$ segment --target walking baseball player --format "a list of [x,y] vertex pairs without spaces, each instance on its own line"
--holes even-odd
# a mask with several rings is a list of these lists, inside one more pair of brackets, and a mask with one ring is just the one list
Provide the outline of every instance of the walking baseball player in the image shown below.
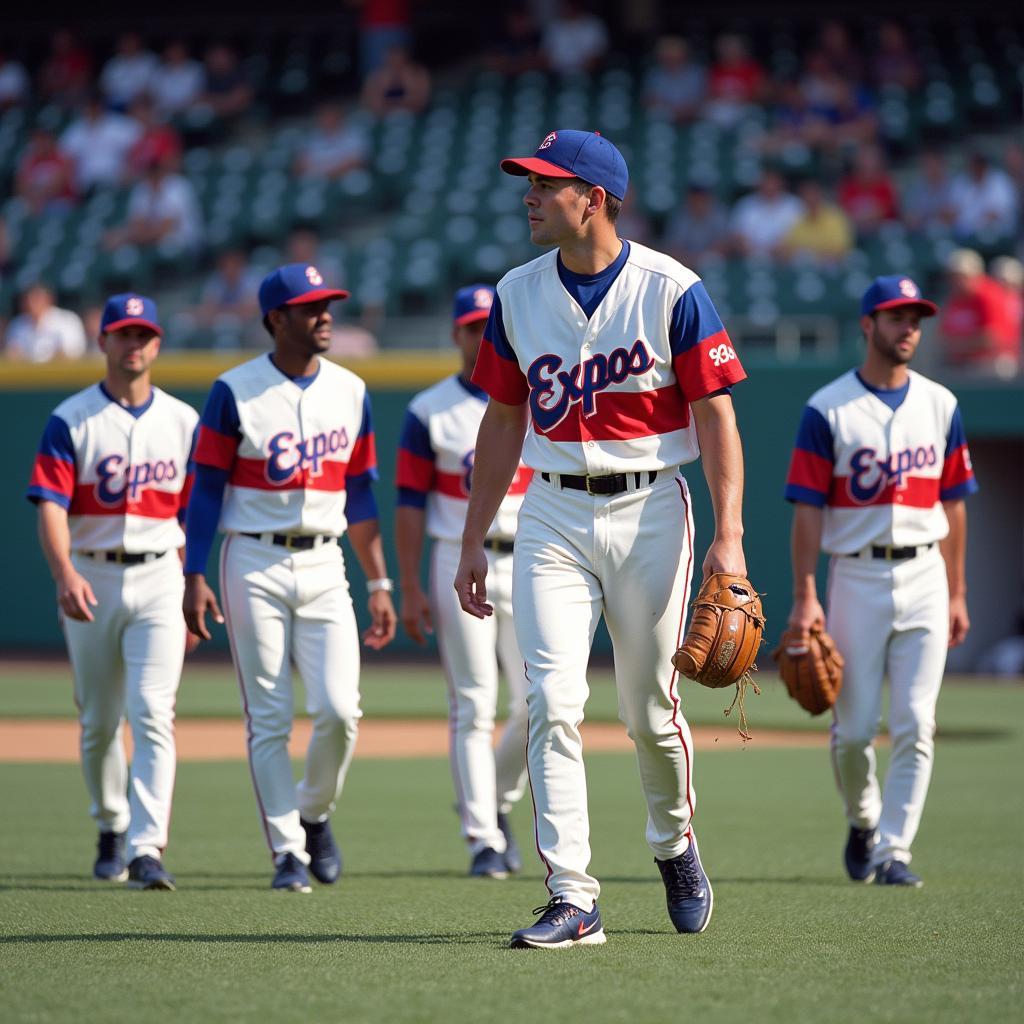
[[[196,486],[186,525],[184,618],[191,632],[207,640],[206,613],[227,626],[247,726],[250,767],[265,835],[275,863],[273,889],[310,893],[308,868],[322,884],[332,884],[340,877],[342,861],[329,824],[354,751],[359,717],[359,639],[339,538],[346,531],[368,582],[371,623],[362,640],[370,649],[384,648],[394,636],[395,620],[371,481],[378,477],[369,397],[362,379],[322,357],[331,340],[331,302],[349,293],[327,286],[316,267],[292,263],[269,273],[260,286],[259,299],[266,328],[273,338],[273,351],[227,371],[214,383],[202,414],[196,453]],[[291,663],[303,676],[313,728],[302,781],[294,783],[287,745],[293,718]],[[217,525],[227,535],[221,548],[220,579],[223,615],[204,575]]]
[[[414,397],[405,416],[398,455],[396,537],[402,597],[400,615],[410,637],[422,644],[436,617],[439,646],[448,686],[451,766],[463,834],[471,849],[470,875],[502,879],[521,868],[521,859],[508,822],[507,814],[523,794],[526,780],[525,756],[527,736],[526,681],[512,617],[512,551],[518,514],[531,474],[524,466],[517,471],[484,540],[495,616],[477,620],[463,614],[451,585],[458,567],[461,538],[474,467],[474,446],[488,396],[470,380],[495,293],[491,286],[479,284],[461,288],[454,297],[453,338],[462,356],[462,370]],[[497,653],[509,687],[509,716],[497,750],[492,745],[498,690]],[[432,538],[429,601],[419,576],[425,534]]]
[[[194,410],[151,384],[150,373],[163,337],[154,301],[129,292],[109,297],[102,312],[99,345],[107,360],[104,380],[62,401],[48,420],[35,462],[27,497],[37,505],[40,543],[56,584],[59,610],[71,662],[81,730],[81,761],[99,839],[94,877],[143,889],[174,890],[174,878],[163,868],[175,775],[174,706],[187,642],[179,612],[183,586],[178,551],[185,542],[180,521],[191,490],[189,463],[198,418]],[[122,720],[127,716],[135,748],[129,773],[122,737]]]
[[[921,339],[921,319],[937,312],[910,278],[897,275],[876,278],[862,298],[860,323],[867,345],[863,363],[813,394],[803,412],[785,490],[786,498],[795,504],[792,539],[794,601],[788,625],[804,631],[827,620],[816,593],[815,570],[820,548],[830,556],[827,627],[845,660],[844,683],[834,708],[831,748],[835,774],[850,827],[843,856],[849,877],[858,882],[920,887],[923,880],[908,867],[931,775],[936,706],[948,647],[962,643],[969,629],[964,568],[966,544],[966,497],[977,490],[956,398],[947,389],[907,368]],[[893,749],[883,792],[878,784],[874,741],[881,715],[883,679],[888,676],[890,687],[889,730]]]
[[517,638],[527,666],[529,718],[528,768],[535,804],[538,848],[546,866],[550,899],[536,924],[513,934],[512,947],[558,948],[606,941],[598,907],[599,883],[588,871],[590,852],[586,786],[579,729],[588,692],[586,668],[597,622],[604,613],[614,647],[620,713],[636,749],[648,810],[647,837],[665,884],[670,917],[679,932],[701,932],[710,920],[714,898],[693,835],[693,751],[670,660],[681,638],[693,568],[691,498],[677,467],[702,455],[717,526],[702,571],[746,574],[741,538],[742,453],[728,388],[745,376],[717,312],[697,276],[670,258],[617,236],[615,221],[629,178],[620,151],[597,133],[560,129],[547,135],[534,156],[503,160],[502,170],[530,179],[525,198],[532,242],[555,249],[507,274],[499,284],[473,378],[490,396],[477,439],[474,477],[455,584],[463,610],[477,617],[489,616],[485,536],[522,456],[534,473],[520,512],[514,560],[513,601]]

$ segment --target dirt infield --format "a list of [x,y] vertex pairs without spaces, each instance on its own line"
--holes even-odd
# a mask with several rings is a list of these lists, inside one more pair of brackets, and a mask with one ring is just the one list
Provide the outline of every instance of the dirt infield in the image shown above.
[[[78,758],[78,725],[75,721],[44,719],[0,719],[0,762],[15,763],[37,762],[60,763],[76,762]],[[363,720],[360,727],[356,758],[396,758],[446,755],[448,750],[447,722],[435,720],[376,720]],[[176,725],[178,758],[184,761],[213,761],[242,759],[246,757],[246,738],[243,722],[226,719],[182,719]],[[772,730],[755,730],[750,748],[797,747],[821,747],[827,744],[827,733]],[[584,743],[588,751],[623,751],[632,748],[623,726],[617,723],[590,723],[583,726]],[[718,727],[694,727],[691,732],[698,750],[739,749],[744,743],[733,727]],[[290,750],[293,756],[302,757],[308,743],[311,727],[309,719],[297,719],[292,732]],[[132,750],[129,730],[125,729],[127,749]]]

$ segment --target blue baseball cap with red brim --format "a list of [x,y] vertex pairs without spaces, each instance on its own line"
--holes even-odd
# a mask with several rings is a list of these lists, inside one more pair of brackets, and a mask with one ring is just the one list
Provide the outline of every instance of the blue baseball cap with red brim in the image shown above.
[[302,263],[283,265],[270,273],[262,281],[258,292],[261,311],[264,317],[271,311],[286,305],[296,305],[324,300],[347,299],[350,293],[344,290],[327,286],[321,273],[315,266]]
[[163,333],[159,323],[156,303],[153,299],[134,293],[121,293],[109,297],[105,304],[101,318],[100,333],[106,333],[132,326],[146,327],[158,335]]
[[474,284],[460,288],[455,294],[453,306],[453,319],[455,324],[460,326],[480,320],[487,319],[494,301],[495,290],[492,286],[485,284]]
[[511,175],[525,176],[531,173],[554,178],[578,178],[592,185],[601,186],[607,192],[620,200],[624,199],[628,185],[628,169],[622,154],[613,144],[598,133],[575,130],[559,130],[548,133],[532,157],[510,157],[501,161],[501,169]]
[[939,310],[936,304],[922,297],[920,289],[914,281],[905,275],[887,275],[877,277],[864,293],[861,303],[861,314],[867,317],[878,310],[910,306],[917,307],[922,315],[926,317],[935,315]]

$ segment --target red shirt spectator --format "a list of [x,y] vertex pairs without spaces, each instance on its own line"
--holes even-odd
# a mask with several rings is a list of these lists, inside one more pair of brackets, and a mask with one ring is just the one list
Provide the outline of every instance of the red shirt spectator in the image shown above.
[[51,51],[40,73],[40,87],[45,97],[68,101],[73,100],[84,94],[90,85],[92,68],[92,58],[88,51],[79,44],[71,32],[62,29],[55,32],[51,42]]
[[710,70],[708,82],[710,98],[745,104],[759,102],[765,83],[764,72],[760,65],[747,54],[744,42],[736,36],[723,36],[718,43],[718,59]]
[[56,137],[49,131],[37,129],[18,166],[16,177],[16,194],[26,201],[33,215],[66,207],[75,201],[77,195],[74,183],[75,175],[75,163],[58,148]]
[[169,165],[176,165],[181,154],[182,146],[178,133],[158,117],[153,102],[147,97],[141,97],[132,105],[130,113],[142,128],[142,133],[130,149],[127,156],[128,180],[133,181],[141,177],[147,169],[158,164]]
[[838,192],[838,198],[840,205],[861,235],[874,233],[882,222],[899,218],[896,188],[885,167],[881,151],[873,146],[865,146],[858,150],[851,173],[841,182]]

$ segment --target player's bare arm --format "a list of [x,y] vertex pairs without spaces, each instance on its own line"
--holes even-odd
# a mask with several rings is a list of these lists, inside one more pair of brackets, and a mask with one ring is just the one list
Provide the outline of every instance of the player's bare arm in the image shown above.
[[742,448],[731,398],[727,393],[717,393],[693,402],[691,406],[700,447],[703,470],[709,489],[715,520],[715,535],[702,567],[705,580],[713,573],[724,572],[746,576],[746,567],[742,544],[742,506],[744,473]]
[[185,574],[185,585],[183,601],[183,612],[187,629],[193,634],[204,640],[209,640],[213,637],[206,624],[206,616],[208,612],[216,623],[223,624],[224,618],[218,604],[216,596],[206,580],[204,575],[200,573]]
[[478,434],[475,452],[473,483],[463,535],[461,560],[454,583],[462,609],[478,618],[485,618],[494,612],[486,600],[487,561],[483,541],[518,468],[528,421],[527,404],[510,405],[491,399],[488,403]]
[[55,583],[57,602],[62,612],[72,620],[94,622],[90,606],[96,606],[98,602],[88,581],[77,572],[71,560],[70,551],[70,535],[67,511],[55,502],[42,500],[38,504],[38,533],[41,547]]
[[424,509],[402,505],[395,510],[395,539],[401,591],[400,618],[407,633],[417,644],[425,644],[427,635],[434,633],[429,600],[420,583],[420,569],[426,526],[426,514]]
[[949,534],[940,543],[940,549],[945,562],[949,589],[949,647],[956,647],[965,640],[970,627],[966,598],[967,594],[965,571],[967,524],[966,504],[963,498],[943,503],[949,525]]
[[371,624],[363,633],[363,643],[375,651],[387,646],[395,636],[397,619],[391,596],[378,518],[371,518],[348,526],[347,532],[355,554],[368,581],[387,581],[387,586],[371,591],[368,601],[368,609],[371,615]]
[[824,628],[825,614],[817,596],[816,571],[820,551],[823,519],[823,509],[810,504],[795,503],[791,537],[791,555],[793,574],[793,604],[787,624],[790,628],[799,630],[804,633],[815,627]]

